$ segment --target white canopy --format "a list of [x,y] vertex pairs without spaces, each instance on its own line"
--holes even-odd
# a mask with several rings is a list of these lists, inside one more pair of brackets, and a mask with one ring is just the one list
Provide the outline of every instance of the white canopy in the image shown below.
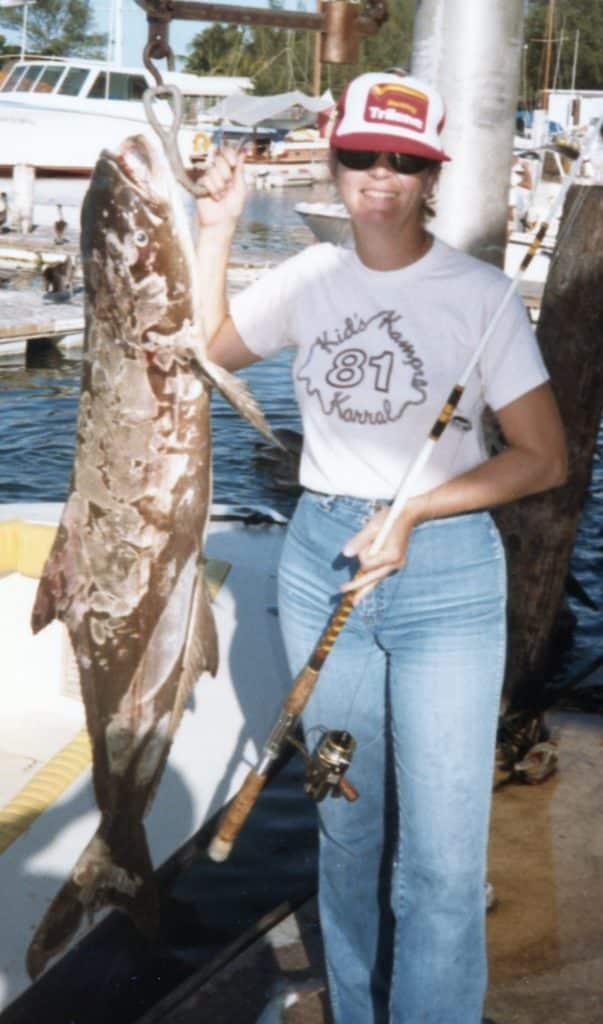
[[267,121],[276,126],[284,128],[302,127],[313,122],[317,114],[333,106],[335,102],[330,91],[326,91],[321,97],[310,97],[297,90],[271,96],[235,95],[225,97],[206,112],[208,116],[225,119],[249,127]]

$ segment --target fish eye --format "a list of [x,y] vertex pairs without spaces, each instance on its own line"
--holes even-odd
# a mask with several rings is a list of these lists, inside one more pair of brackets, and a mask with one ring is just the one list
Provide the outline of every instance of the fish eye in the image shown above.
[[148,237],[145,231],[139,228],[134,234],[134,242],[137,247],[141,247],[145,246],[148,242]]

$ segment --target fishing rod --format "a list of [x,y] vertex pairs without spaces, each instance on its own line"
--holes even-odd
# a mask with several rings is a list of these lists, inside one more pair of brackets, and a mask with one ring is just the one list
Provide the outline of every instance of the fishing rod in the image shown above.
[[[216,832],[208,848],[208,856],[215,861],[224,861],[229,855],[234,843],[268,778],[271,767],[291,738],[296,725],[316,685],[321,669],[354,607],[354,596],[348,591],[339,601],[306,664],[295,678],[276,721],[263,747],[256,766],[250,770],[241,787],[222,813]],[[467,382],[522,278],[539,249],[551,223],[560,209],[584,159],[588,156],[603,122],[602,117],[589,128],[583,147],[572,151],[573,163],[548,211],[546,219],[542,221],[514,277],[511,281],[489,325],[459,379],[450,392],[425,442],[401,482],[383,523],[370,548],[370,554],[376,553],[383,547],[397,517],[406,503],[414,483],[426,464],[437,442],[445,431],[464,392]],[[361,575],[360,569],[355,578]]]

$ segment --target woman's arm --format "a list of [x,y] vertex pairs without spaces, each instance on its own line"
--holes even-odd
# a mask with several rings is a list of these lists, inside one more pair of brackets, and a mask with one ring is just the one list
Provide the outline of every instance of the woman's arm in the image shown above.
[[564,432],[556,402],[549,384],[541,384],[498,411],[496,415],[508,445],[503,451],[471,470],[423,494],[410,498],[394,524],[384,545],[378,553],[370,555],[370,547],[388,510],[381,511],[357,534],[346,543],[342,553],[348,557],[359,557],[361,573],[341,588],[345,591],[355,590],[359,600],[381,579],[404,565],[410,536],[413,527],[428,520],[496,506],[563,484],[567,477],[567,455]]
[[227,149],[217,151],[214,162],[205,175],[203,181],[208,190],[209,196],[197,201],[199,228],[197,244],[197,270],[204,330],[207,339],[208,353],[213,361],[231,372],[257,361],[258,357],[246,347],[229,315],[226,290],[227,270],[233,238],[246,196],[243,167],[244,155]]

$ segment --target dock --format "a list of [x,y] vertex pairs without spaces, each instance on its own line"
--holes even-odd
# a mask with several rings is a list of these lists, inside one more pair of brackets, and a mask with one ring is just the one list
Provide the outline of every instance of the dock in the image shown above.
[[[85,322],[84,313],[84,293],[81,281],[77,279],[72,296],[69,292],[45,293],[38,277],[38,287],[11,288],[9,283],[0,289],[0,357],[7,355],[26,353],[32,343],[43,341],[81,345]],[[254,264],[232,263],[228,269],[228,291],[230,295],[249,284],[268,268],[269,264]],[[44,261],[49,254],[43,249],[36,249],[32,244],[30,251],[39,262],[31,262],[32,269],[51,265]],[[69,253],[63,246],[60,255],[61,261]],[[0,264],[4,251],[0,244]],[[17,255],[21,255],[26,250],[16,249]],[[16,266],[24,267],[23,261],[17,261]]]
[[[600,1024],[603,1012],[603,873],[603,821],[600,814],[600,794],[603,781],[603,717],[563,711],[552,714],[549,721],[557,735],[560,771],[541,785],[499,785],[494,794],[491,830],[489,878],[496,892],[496,905],[488,915],[490,985],[484,1013],[498,1024]],[[327,1002],[316,901],[310,901],[272,926],[243,949],[221,957],[212,973],[206,966],[135,1023],[140,1024],[197,1024],[201,1020],[219,1024],[332,1024]]]
[[68,336],[81,335],[84,329],[83,291],[76,290],[73,297],[66,295],[63,301],[54,301],[50,295],[47,299],[41,288],[37,290],[32,288],[13,290],[6,288],[0,288],[0,356],[26,351],[29,343],[44,340],[59,341]]
[[26,267],[36,270],[62,262],[68,254],[72,257],[79,255],[79,231],[72,230],[67,233],[65,241],[60,245],[55,243],[53,230],[51,226],[39,225],[31,232],[24,234],[14,230],[0,232],[0,266],[17,266]]

